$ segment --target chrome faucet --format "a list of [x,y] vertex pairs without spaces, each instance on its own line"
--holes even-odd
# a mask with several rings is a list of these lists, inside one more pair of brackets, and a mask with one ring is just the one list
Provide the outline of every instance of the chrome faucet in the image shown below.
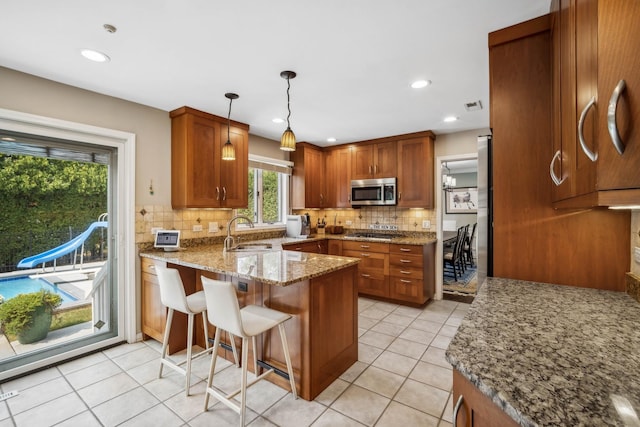
[[249,224],[250,228],[254,228],[254,225],[251,219],[246,216],[242,215],[237,215],[229,220],[227,230],[227,236],[224,241],[224,251],[229,250],[233,247],[234,243],[234,239],[231,235],[231,226],[234,221],[238,219],[242,219],[246,220]]

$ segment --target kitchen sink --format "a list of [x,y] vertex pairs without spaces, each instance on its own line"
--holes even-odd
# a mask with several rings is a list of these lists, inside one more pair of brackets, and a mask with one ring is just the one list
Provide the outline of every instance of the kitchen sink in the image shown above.
[[229,251],[257,251],[272,250],[272,243],[243,243],[229,249]]

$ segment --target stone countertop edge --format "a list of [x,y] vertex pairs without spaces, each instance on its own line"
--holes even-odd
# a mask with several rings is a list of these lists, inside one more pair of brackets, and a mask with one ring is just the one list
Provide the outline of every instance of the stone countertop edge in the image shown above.
[[450,364],[508,415],[522,426],[555,425],[623,425],[623,418],[617,410],[612,397],[617,396],[626,400],[636,412],[640,412],[640,328],[636,327],[640,316],[640,304],[625,293],[585,288],[487,277],[444,355]]
[[[302,270],[295,273],[287,272],[287,278],[275,279],[256,274],[247,274],[237,271],[236,262],[226,262],[221,245],[193,247],[175,252],[167,252],[151,249],[139,252],[139,256],[191,268],[229,275],[234,277],[257,281],[276,286],[286,286],[317,277],[358,264],[360,260],[357,258],[298,252],[282,250],[278,243],[274,243],[274,248],[270,251],[247,251],[225,254],[230,260],[234,260],[238,257],[245,257],[256,255],[260,256],[265,253],[288,253],[296,255],[304,255],[307,261],[317,261],[314,263],[300,262]],[[267,241],[273,242],[281,239],[271,239]]]

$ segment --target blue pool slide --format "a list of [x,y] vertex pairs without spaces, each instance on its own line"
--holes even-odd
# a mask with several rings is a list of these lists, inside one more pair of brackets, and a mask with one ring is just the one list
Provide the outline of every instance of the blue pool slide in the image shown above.
[[17,266],[19,268],[32,268],[38,265],[54,260],[70,253],[84,244],[94,230],[99,227],[104,228],[108,227],[108,221],[95,221],[85,231],[69,241],[57,247],[36,255],[25,258],[20,261]]

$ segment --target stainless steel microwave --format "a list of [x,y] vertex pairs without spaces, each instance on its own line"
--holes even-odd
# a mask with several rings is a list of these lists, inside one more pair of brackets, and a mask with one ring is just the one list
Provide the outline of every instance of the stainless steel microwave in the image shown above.
[[356,206],[397,205],[396,178],[384,178],[382,179],[351,180],[351,205]]

